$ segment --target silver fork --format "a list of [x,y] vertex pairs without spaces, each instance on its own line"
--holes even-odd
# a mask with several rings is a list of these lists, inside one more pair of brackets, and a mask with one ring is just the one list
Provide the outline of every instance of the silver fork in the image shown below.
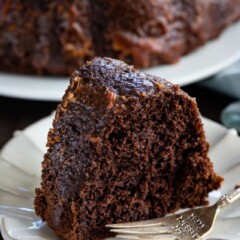
[[122,239],[141,240],[192,240],[201,239],[209,234],[213,228],[216,218],[221,209],[227,206],[237,200],[240,196],[240,189],[236,190],[222,196],[214,205],[207,207],[198,208],[186,211],[182,213],[168,216],[161,218],[149,220],[127,223],[111,224],[105,226],[109,228],[111,232],[117,233],[116,238]]

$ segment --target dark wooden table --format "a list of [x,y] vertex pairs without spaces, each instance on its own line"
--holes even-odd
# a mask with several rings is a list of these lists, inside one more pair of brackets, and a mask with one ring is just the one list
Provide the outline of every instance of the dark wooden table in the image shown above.
[[[54,102],[46,102],[23,100],[15,99],[3,97],[0,97],[0,148],[11,138],[14,131],[23,129],[34,122],[50,114],[56,107],[58,103]],[[193,97],[196,97],[200,111],[202,115],[217,122],[220,122],[220,114],[224,107],[235,100],[232,98],[213,91],[205,88],[197,84],[193,84],[183,88],[187,92]],[[1,235],[0,240],[2,240]]]

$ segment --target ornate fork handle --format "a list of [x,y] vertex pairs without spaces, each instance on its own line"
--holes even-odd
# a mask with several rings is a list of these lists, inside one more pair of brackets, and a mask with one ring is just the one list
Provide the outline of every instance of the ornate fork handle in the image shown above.
[[216,204],[219,209],[223,208],[227,206],[235,201],[240,198],[240,188],[237,189],[229,193],[225,194],[218,200]]

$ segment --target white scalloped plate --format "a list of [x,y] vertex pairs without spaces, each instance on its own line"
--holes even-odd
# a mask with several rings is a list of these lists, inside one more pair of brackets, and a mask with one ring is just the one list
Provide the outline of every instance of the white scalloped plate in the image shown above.
[[[240,59],[240,20],[238,22],[229,27],[216,39],[210,42],[188,55],[182,57],[179,63],[153,67],[142,71],[167,79],[175,84],[179,84],[182,86],[198,81],[215,74]],[[43,100],[58,101],[61,99],[64,92],[69,83],[68,78],[60,77],[34,76],[29,75],[13,74],[0,72],[0,95],[19,98],[28,99]]]
[[[0,215],[0,227],[4,240],[44,240],[56,240],[57,238],[51,230],[37,218],[33,210],[34,188],[39,185],[40,180],[41,164],[43,155],[46,150],[45,144],[48,130],[51,126],[53,116],[49,116],[28,127],[24,130],[15,132],[14,137],[5,145],[0,153]],[[210,156],[214,164],[215,170],[226,179],[220,191],[215,191],[209,194],[209,200],[211,205],[223,194],[231,190],[235,185],[240,183],[240,140],[235,130],[228,130],[220,125],[210,120],[203,118],[203,122],[205,127],[207,138],[211,145]],[[240,201],[238,201],[224,209],[218,218],[213,233],[206,239],[211,240],[240,240]]]

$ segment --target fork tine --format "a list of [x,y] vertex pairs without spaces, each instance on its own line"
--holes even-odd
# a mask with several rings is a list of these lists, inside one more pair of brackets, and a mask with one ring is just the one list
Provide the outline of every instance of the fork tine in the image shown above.
[[110,224],[106,225],[106,227],[111,228],[130,228],[143,227],[160,226],[166,226],[166,223],[162,222],[160,222],[161,220],[161,218],[157,218],[159,219],[147,220],[134,222],[124,223]]
[[136,228],[125,228],[127,229],[120,228],[114,229],[110,229],[111,232],[119,233],[130,234],[142,234],[140,235],[149,234],[157,234],[162,233],[160,234],[172,233],[172,230],[170,228],[166,227],[161,227],[162,226],[158,227],[152,227]]
[[204,207],[192,209],[178,214],[165,216],[165,217],[152,220],[148,220],[136,222],[125,223],[115,224],[110,224],[106,226],[111,228],[113,228],[109,230],[112,232],[118,233],[117,239],[146,240],[187,240],[191,239],[193,240],[202,239],[208,235],[212,231],[217,215],[222,208],[229,205],[240,197],[240,193],[239,189],[224,195],[213,205],[209,207]]
[[170,234],[154,235],[146,235],[142,236],[134,235],[120,234],[115,237],[121,239],[140,240],[177,240],[177,236],[176,238],[175,236]]
[[139,236],[135,235],[128,235],[120,234],[116,236],[116,239],[122,239],[120,240],[125,239],[136,240],[140,240],[141,238]]

